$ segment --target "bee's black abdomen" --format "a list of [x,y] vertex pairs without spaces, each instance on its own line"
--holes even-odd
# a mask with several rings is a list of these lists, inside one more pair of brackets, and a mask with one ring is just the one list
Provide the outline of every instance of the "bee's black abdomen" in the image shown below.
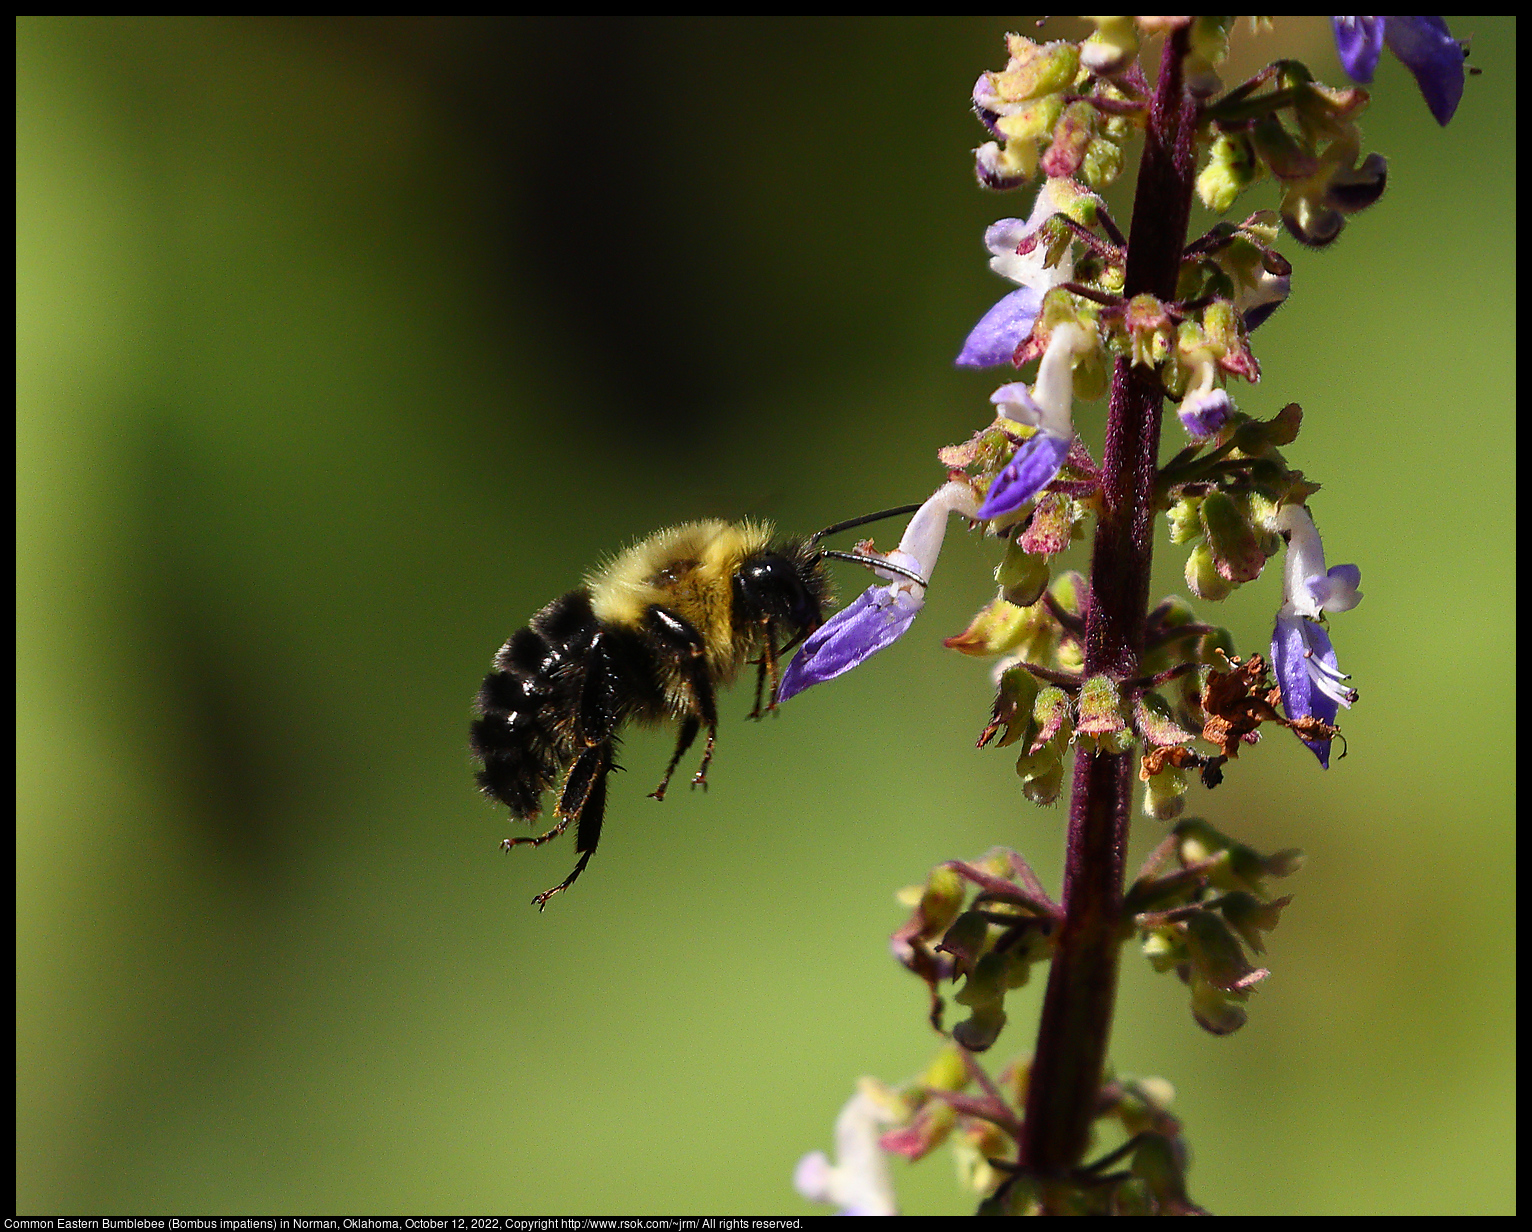
[[567,717],[583,692],[587,663],[597,631],[588,593],[581,589],[559,598],[538,613],[502,647],[478,694],[477,706],[480,716],[471,727],[471,745],[483,764],[476,778],[485,794],[505,804],[519,818],[536,816],[541,797],[577,750]]

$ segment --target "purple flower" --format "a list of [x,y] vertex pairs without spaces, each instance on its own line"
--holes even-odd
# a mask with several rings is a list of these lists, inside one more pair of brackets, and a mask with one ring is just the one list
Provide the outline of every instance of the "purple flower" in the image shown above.
[[997,474],[975,516],[982,519],[1003,518],[1015,512],[1052,481],[1065,460],[1075,435],[1072,419],[1074,358],[1096,346],[1095,333],[1079,325],[1065,321],[1053,329],[1038,370],[1037,379],[1030,391],[1024,383],[1011,383],[998,388],[990,398],[1003,417],[1039,429],[1016,449],[1006,466]]
[[1204,347],[1198,347],[1183,359],[1190,371],[1189,388],[1177,410],[1182,425],[1193,438],[1208,439],[1215,435],[1223,425],[1234,408],[1228,393],[1217,385],[1218,369],[1213,353]]
[[[1325,629],[1316,619],[1323,611],[1340,612],[1353,608],[1361,601],[1359,567],[1349,564],[1325,569],[1322,543],[1307,509],[1293,504],[1280,509],[1273,524],[1287,541],[1284,569],[1284,601],[1278,613],[1271,646],[1272,663],[1281,691],[1284,709],[1289,720],[1312,716],[1332,725],[1340,706],[1351,707],[1358,693],[1343,682],[1350,678],[1340,671],[1334,648]],[[1304,740],[1324,768],[1328,768],[1330,740]]]
[[924,603],[923,593],[917,597],[913,583],[871,586],[828,621],[805,641],[802,651],[788,667],[781,682],[778,701],[782,702],[811,685],[833,678],[859,665],[873,654],[893,643],[907,631]]
[[1002,219],[987,229],[984,242],[992,255],[991,268],[1020,287],[997,301],[972,330],[955,362],[959,367],[986,368],[1010,362],[1017,347],[1030,333],[1047,291],[1073,277],[1073,249],[1068,247],[1056,266],[1047,267],[1045,246],[1040,244],[1025,256],[1017,255],[1016,248],[1055,214],[1061,212],[1050,179],[1039,191],[1029,219]]
[[[776,699],[780,703],[809,687],[847,672],[903,636],[924,604],[926,585],[892,572],[880,573],[890,581],[870,587],[811,635],[784,673]],[[968,484],[956,481],[945,484],[914,513],[896,550],[888,554],[887,560],[919,575],[928,584],[941,548],[949,512],[971,518],[976,516],[974,495]]]
[[1346,72],[1356,81],[1370,84],[1383,46],[1387,46],[1414,76],[1426,103],[1440,125],[1447,125],[1460,102],[1464,87],[1464,52],[1462,43],[1452,37],[1442,16],[1331,16],[1339,57]]
[[1041,307],[1042,291],[1032,286],[1024,286],[1004,296],[992,306],[970,332],[959,355],[954,362],[958,367],[987,368],[1010,362],[1016,349],[1029,335]]
[[[1350,678],[1340,672],[1333,645],[1323,627],[1312,619],[1279,612],[1273,635],[1271,653],[1287,717],[1291,720],[1313,716],[1328,724],[1333,724],[1340,705],[1350,705],[1357,694],[1342,683]],[[1331,741],[1305,738],[1304,742],[1316,756],[1323,768],[1328,768]]]
[[1013,513],[1045,487],[1056,475],[1068,453],[1072,442],[1040,430],[1029,439],[1019,445],[1004,469],[996,476],[975,516],[981,519],[999,518]]
[[1194,438],[1205,439],[1213,437],[1227,420],[1233,408],[1232,401],[1226,391],[1217,387],[1207,390],[1195,390],[1188,394],[1178,408],[1178,415],[1187,432]]

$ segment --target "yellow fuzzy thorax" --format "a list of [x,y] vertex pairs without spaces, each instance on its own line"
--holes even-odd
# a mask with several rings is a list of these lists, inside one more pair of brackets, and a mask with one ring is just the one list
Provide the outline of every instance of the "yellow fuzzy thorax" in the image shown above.
[[744,560],[766,549],[774,532],[771,524],[746,521],[735,523],[713,519],[677,525],[654,533],[598,568],[586,580],[596,621],[621,627],[636,628],[646,610],[657,603],[689,622],[702,635],[714,671],[730,672],[738,667],[741,654],[740,640],[733,627],[733,576]]

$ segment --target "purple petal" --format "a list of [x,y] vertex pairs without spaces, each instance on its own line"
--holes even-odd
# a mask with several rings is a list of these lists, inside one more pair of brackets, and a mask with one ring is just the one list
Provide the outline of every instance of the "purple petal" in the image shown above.
[[1337,612],[1349,610],[1357,605],[1363,597],[1358,589],[1360,582],[1360,569],[1355,563],[1331,567],[1325,576],[1306,580],[1306,589],[1317,607],[1323,610]]
[[784,702],[804,689],[847,672],[895,641],[907,631],[923,604],[909,596],[904,602],[892,598],[888,584],[878,584],[869,588],[812,634],[784,673],[777,696],[778,703]]
[[[1312,716],[1332,725],[1340,707],[1337,700],[1318,688],[1309,664],[1309,655],[1314,656],[1324,668],[1339,677],[1337,658],[1329,638],[1321,626],[1303,617],[1278,615],[1270,649],[1273,665],[1280,688],[1284,710],[1289,720]],[[1316,756],[1323,768],[1328,769],[1331,740],[1305,740],[1305,743]]]
[[1388,16],[1384,25],[1384,39],[1389,48],[1414,76],[1431,113],[1440,125],[1445,126],[1451,119],[1462,97],[1465,75],[1462,45],[1452,37],[1444,20],[1439,16]]
[[1017,347],[1030,333],[1041,306],[1042,293],[1029,287],[1021,287],[998,300],[968,335],[961,352],[955,361],[956,366],[975,368],[991,367],[1010,362]]
[[1353,80],[1366,84],[1372,81],[1383,44],[1385,19],[1380,16],[1332,16],[1332,28],[1335,36],[1338,54],[1344,69]]
[[984,501],[975,514],[976,519],[984,520],[1001,517],[1016,511],[1054,478],[1068,454],[1072,442],[1040,430],[1018,447],[1011,459],[991,484]]
[[1226,390],[1215,388],[1203,394],[1193,393],[1184,400],[1178,409],[1178,414],[1183,426],[1192,437],[1205,439],[1214,436],[1227,420],[1233,408],[1232,402]]

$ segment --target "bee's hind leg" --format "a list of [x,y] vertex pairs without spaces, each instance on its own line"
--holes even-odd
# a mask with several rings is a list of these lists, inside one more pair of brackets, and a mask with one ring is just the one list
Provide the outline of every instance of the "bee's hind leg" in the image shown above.
[[532,901],[541,912],[552,897],[569,888],[584,870],[598,846],[604,815],[608,775],[613,766],[612,741],[605,741],[586,749],[576,761],[569,774],[559,806],[563,819],[555,832],[560,832],[573,820],[577,820],[576,849],[580,857],[573,871],[560,883],[536,896]]
[[682,721],[675,749],[660,783],[650,796],[657,800],[663,800],[670,781],[681,759],[694,741],[700,728],[700,719],[695,715],[687,715]]
[[576,866],[569,876],[557,885],[535,896],[532,902],[540,911],[544,910],[548,901],[557,894],[569,888],[584,870],[594,852],[586,852],[580,858]]
[[560,836],[567,828],[570,819],[566,818],[560,820],[555,827],[543,834],[533,837],[510,837],[503,839],[501,844],[502,850],[507,851],[518,845],[539,846]]

